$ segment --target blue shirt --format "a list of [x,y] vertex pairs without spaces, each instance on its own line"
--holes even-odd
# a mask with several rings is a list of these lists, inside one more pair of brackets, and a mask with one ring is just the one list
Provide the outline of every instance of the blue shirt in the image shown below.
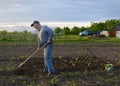
[[53,30],[49,27],[45,25],[46,26],[42,26],[40,30],[39,32],[38,30],[38,47],[40,47],[40,42],[42,44],[47,43],[48,40],[52,40],[54,34]]

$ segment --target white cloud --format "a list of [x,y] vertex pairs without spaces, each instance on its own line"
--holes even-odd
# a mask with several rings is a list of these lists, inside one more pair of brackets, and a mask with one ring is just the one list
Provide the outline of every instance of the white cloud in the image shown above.
[[[48,25],[50,27],[66,27],[64,26],[69,27],[71,27],[69,28],[76,26],[80,27],[85,26],[86,27],[91,25],[91,22],[40,22],[42,26],[43,25]],[[30,27],[30,26],[32,22],[23,22],[21,23],[14,23],[16,24],[12,23],[0,23],[0,27],[14,27],[19,26]]]
[[96,21],[102,19],[106,19],[106,18],[110,19],[113,18],[117,18],[119,17],[120,9],[120,1],[118,0],[73,0],[75,1],[71,0],[0,0],[0,22],[5,22],[3,23],[10,22],[8,23],[12,22],[16,23],[23,22],[29,22],[38,19],[42,21],[62,21],[66,22],[73,21],[71,22],[78,21],[87,21],[91,22],[92,21]]
[[[30,26],[32,22],[25,22],[21,23],[15,23],[17,24],[11,23],[0,23],[0,31],[6,30],[10,32],[17,31],[22,31],[26,30],[30,32],[34,33],[37,31],[32,27],[30,27]],[[91,25],[91,23],[89,22],[40,22],[42,26],[43,25],[47,25],[52,28],[59,27],[64,28],[62,27],[67,27],[71,28],[75,26],[80,27],[85,26],[86,27]]]

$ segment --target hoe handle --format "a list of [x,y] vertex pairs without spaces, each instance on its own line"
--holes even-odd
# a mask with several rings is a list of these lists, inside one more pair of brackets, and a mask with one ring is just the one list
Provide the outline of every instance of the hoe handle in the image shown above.
[[20,64],[19,63],[18,68],[22,66],[24,64],[34,55],[43,48],[48,44],[44,44],[39,50],[37,50],[33,53],[25,60]]

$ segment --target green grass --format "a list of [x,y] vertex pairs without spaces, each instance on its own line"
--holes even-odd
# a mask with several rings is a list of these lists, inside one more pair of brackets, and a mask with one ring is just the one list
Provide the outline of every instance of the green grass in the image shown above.
[[[88,36],[81,37],[78,35],[55,35],[54,38],[54,42],[58,43],[73,42],[120,42],[120,38],[110,37],[98,37],[90,36],[92,37]],[[0,39],[0,43],[9,42],[7,43],[11,42],[15,43],[14,42],[18,43],[16,42],[22,42],[20,43],[24,42],[22,43],[29,42],[31,43],[34,42],[32,43],[37,42],[37,35],[33,34],[29,35],[31,34],[22,36],[24,34],[19,34],[19,36],[14,35],[16,36],[12,36],[12,38],[9,37],[9,35],[5,36],[4,39]]]
[[120,42],[120,38],[110,37],[96,37],[92,36],[94,37],[90,36],[92,37],[88,36],[81,37],[77,35],[55,35],[54,40],[56,42]]

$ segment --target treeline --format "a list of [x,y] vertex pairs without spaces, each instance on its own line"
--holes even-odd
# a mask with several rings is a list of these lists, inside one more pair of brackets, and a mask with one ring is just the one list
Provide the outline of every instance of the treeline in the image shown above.
[[66,27],[62,28],[58,27],[55,28],[55,33],[58,34],[71,35],[77,35],[81,32],[85,30],[98,31],[103,31],[104,30],[109,31],[113,30],[116,26],[120,24],[120,20],[116,19],[112,19],[114,20],[108,20],[104,22],[92,23],[90,27],[78,27],[74,26],[73,28]]
[[[74,26],[73,28],[65,27],[63,28],[57,27],[54,32],[57,34],[70,35],[77,35],[81,32],[85,30],[100,31],[104,30],[109,31],[115,28],[116,26],[116,25],[120,24],[120,20],[115,19],[113,20],[108,20],[104,22],[94,23],[92,23],[90,27],[78,27]],[[22,32],[13,31],[15,32],[0,31],[0,41],[37,41],[37,35],[36,34],[32,34],[26,30]],[[57,37],[58,37],[56,34],[54,38]]]
[[36,41],[37,39],[37,35],[36,34],[32,34],[26,30],[22,32],[18,32],[16,31],[12,32],[8,32],[4,30],[5,31],[0,31],[0,41],[27,41],[25,40],[30,41]]

